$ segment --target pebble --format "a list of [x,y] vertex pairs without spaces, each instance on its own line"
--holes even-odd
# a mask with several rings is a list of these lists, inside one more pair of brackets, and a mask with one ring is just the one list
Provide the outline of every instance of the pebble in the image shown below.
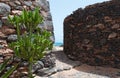
[[10,23],[5,23],[8,22],[8,17],[7,16],[5,17],[1,17],[1,20],[4,25],[8,25]]
[[24,1],[24,4],[28,6],[32,6],[32,2],[30,1]]
[[16,5],[21,5],[21,3],[20,2],[16,0],[16,2],[15,0]]
[[9,2],[9,5],[13,7],[16,7],[17,5],[15,3],[11,2]]
[[0,48],[1,50],[4,46],[0,44]]
[[13,58],[15,62],[20,62],[22,60],[19,58],[15,57]]
[[17,39],[17,35],[15,34],[13,35],[9,35],[7,39],[7,41],[12,42],[12,41],[16,41]]
[[21,15],[22,13],[22,11],[16,10],[12,10],[12,13],[15,14]]
[[4,3],[0,3],[0,16],[6,16],[10,13],[11,7],[8,5]]
[[6,35],[1,32],[0,33],[0,38],[2,39],[6,39],[8,37]]
[[3,60],[3,57],[0,57],[0,60]]
[[11,67],[6,67],[7,72]]
[[28,62],[23,62],[22,61],[21,66],[28,66],[29,65]]
[[44,67],[44,63],[41,61],[36,62],[43,68]]
[[16,8],[15,6],[16,10],[23,10],[23,7],[21,6],[16,6]]
[[98,24],[94,26],[98,28],[100,29],[104,29],[106,27],[102,24]]
[[118,24],[114,24],[112,27],[112,29],[116,29],[120,28],[120,25]]
[[85,44],[87,44],[91,41],[88,39],[84,39],[83,42]]
[[109,34],[108,39],[111,39],[116,37],[117,35],[117,33],[113,32],[114,33]]
[[16,32],[16,30],[8,27],[9,26],[4,26],[1,28],[1,32],[5,34],[5,35],[9,35],[17,33]]
[[104,19],[105,22],[111,22],[112,20],[113,19],[108,16],[105,16]]

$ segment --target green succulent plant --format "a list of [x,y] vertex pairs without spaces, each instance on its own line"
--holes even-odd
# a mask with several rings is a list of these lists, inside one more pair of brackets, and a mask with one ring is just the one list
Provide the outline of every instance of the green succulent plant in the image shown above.
[[43,18],[40,14],[39,12],[39,8],[37,8],[33,11],[31,11],[23,10],[21,15],[15,15],[12,17],[8,16],[8,18],[9,22],[15,26],[17,30],[18,39],[20,36],[20,32],[21,28],[25,28],[30,35],[34,30],[38,28],[38,24],[42,23],[43,22]]
[[9,45],[11,48],[12,49],[14,50],[16,56],[22,59],[27,61],[29,64],[30,65],[29,69],[31,72],[32,68],[32,64],[39,60],[40,59],[45,55],[46,51],[52,49],[53,42],[52,44],[52,42],[49,38],[51,34],[49,32],[45,31],[44,30],[40,36],[40,34],[36,34],[26,35],[22,37],[20,37],[18,41],[11,43]]
[[48,38],[52,35],[48,32],[46,31],[43,31],[42,34],[35,34],[27,35],[27,34],[19,38],[20,39],[15,42],[10,43],[9,46],[10,47],[14,50],[16,56],[21,58],[22,59],[29,61],[32,59],[36,61],[37,60],[38,60],[43,57],[45,51],[48,50],[52,49],[52,44],[53,44],[51,40]]
[[[32,73],[32,66],[36,61],[40,59],[44,56],[46,51],[49,50],[51,50],[53,45],[53,43],[50,39],[51,33],[45,30],[41,31],[41,30],[42,29],[38,28],[38,24],[42,23],[43,19],[41,15],[39,13],[39,9],[37,8],[33,11],[31,11],[23,10],[22,14],[18,16],[16,14],[14,17],[10,17],[10,15],[8,18],[11,23],[15,26],[17,30],[18,40],[15,42],[9,43],[9,47],[15,52],[15,56],[19,57],[21,59],[26,60],[29,64],[29,74],[28,72],[29,78],[33,78]],[[23,34],[25,35],[20,36],[20,31],[22,27],[25,27],[27,31],[28,32]],[[36,31],[36,33],[32,33],[34,32],[35,29]]]

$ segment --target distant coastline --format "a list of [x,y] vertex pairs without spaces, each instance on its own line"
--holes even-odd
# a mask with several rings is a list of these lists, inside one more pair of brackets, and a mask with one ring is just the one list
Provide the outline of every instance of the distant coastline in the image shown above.
[[54,46],[62,46],[64,44],[60,42],[56,42],[55,41]]

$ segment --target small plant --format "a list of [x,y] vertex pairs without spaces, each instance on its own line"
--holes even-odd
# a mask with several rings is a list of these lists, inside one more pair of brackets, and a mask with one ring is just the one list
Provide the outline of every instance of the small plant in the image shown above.
[[6,73],[4,73],[5,67],[6,69],[7,63],[8,63],[10,59],[5,60],[1,65],[0,63],[0,78],[8,78],[13,72],[17,67],[19,65],[17,64],[13,67],[9,69]]
[[36,62],[37,60],[41,59],[44,55],[46,50],[48,50],[52,49],[52,42],[49,38],[51,34],[49,32],[45,31],[40,35],[41,34],[36,34],[26,35],[22,37],[19,37],[21,38],[17,41],[9,44],[9,45],[14,51],[16,56],[22,59],[27,61],[29,64],[29,74],[32,75],[31,72],[32,68],[32,64]]
[[[53,45],[52,41],[50,39],[51,33],[45,30],[44,31],[40,31],[42,30],[36,26],[38,26],[38,24],[42,23],[43,19],[39,13],[39,9],[37,8],[36,7],[35,11],[30,11],[24,10],[21,15],[17,16],[16,15],[12,18],[13,17],[8,17],[10,22],[15,26],[17,30],[18,40],[15,42],[10,43],[9,46],[15,53],[15,56],[19,57],[20,59],[25,60],[29,63],[29,70],[28,72],[29,78],[33,78],[32,73],[32,66],[36,61],[40,59],[45,55],[45,51],[47,50],[51,50]],[[20,36],[20,31],[22,27],[25,27],[27,31],[27,32],[23,34],[25,35]],[[34,32],[35,29],[36,31],[36,33],[32,33]]]

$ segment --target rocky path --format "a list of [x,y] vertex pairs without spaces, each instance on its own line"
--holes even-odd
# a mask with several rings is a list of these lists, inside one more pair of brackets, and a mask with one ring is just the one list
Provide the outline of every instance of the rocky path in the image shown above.
[[[85,64],[79,63],[81,62],[69,60],[66,56],[63,51],[63,48],[61,47],[57,47],[55,51],[53,53],[55,54],[56,60],[56,66],[54,68],[48,69],[42,69],[41,72],[39,72],[35,78],[120,78],[120,69],[118,69],[107,67],[91,66]],[[43,76],[39,76],[42,74],[44,73],[44,75]]]

